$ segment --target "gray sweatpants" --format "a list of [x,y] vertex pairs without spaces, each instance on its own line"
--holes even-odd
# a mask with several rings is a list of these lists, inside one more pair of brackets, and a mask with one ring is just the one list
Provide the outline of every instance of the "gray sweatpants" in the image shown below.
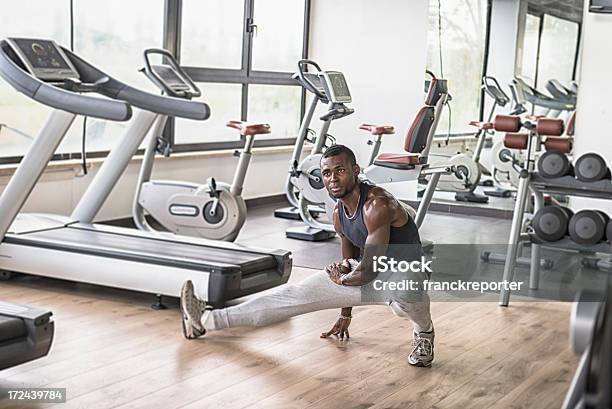
[[415,303],[393,300],[386,302],[364,302],[362,298],[361,287],[355,286],[341,286],[332,282],[325,271],[320,271],[297,283],[279,286],[271,292],[249,300],[236,306],[214,310],[203,324],[207,330],[218,330],[226,328],[245,326],[265,326],[285,320],[291,317],[315,311],[365,305],[388,305],[396,316],[412,320],[416,332],[429,330],[431,322],[430,305],[427,294],[423,294],[422,301]]

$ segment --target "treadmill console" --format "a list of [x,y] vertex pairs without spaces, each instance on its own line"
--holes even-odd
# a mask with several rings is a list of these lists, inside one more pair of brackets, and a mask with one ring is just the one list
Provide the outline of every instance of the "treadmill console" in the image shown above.
[[350,92],[344,76],[341,72],[333,71],[324,71],[319,74],[321,78],[321,82],[330,101],[334,103],[350,103],[352,100]]
[[54,82],[64,81],[69,78],[72,79],[80,79],[78,72],[61,48],[53,40],[46,40],[22,38],[8,38],[7,41],[28,71],[40,80]]

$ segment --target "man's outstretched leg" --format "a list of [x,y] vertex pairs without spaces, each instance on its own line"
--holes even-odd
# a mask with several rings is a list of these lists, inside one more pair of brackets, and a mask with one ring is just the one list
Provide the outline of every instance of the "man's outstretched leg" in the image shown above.
[[360,286],[341,286],[331,281],[328,274],[324,271],[320,271],[297,283],[287,284],[277,287],[269,293],[255,297],[241,304],[227,308],[212,310],[206,308],[206,303],[196,297],[192,281],[188,281],[184,284],[181,294],[181,308],[183,316],[183,330],[186,338],[191,339],[204,335],[208,331],[242,326],[249,327],[269,325],[302,314],[327,309],[349,307],[362,305]]

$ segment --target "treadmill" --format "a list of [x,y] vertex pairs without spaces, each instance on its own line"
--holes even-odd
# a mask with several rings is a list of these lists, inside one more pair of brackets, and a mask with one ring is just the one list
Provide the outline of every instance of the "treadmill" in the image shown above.
[[[158,116],[165,115],[205,121],[210,115],[209,107],[204,103],[148,93],[129,86],[110,76],[52,40],[25,38],[8,38],[0,42],[0,76],[18,91],[35,100],[54,109],[0,197],[0,270],[43,276],[168,296],[178,297],[183,282],[193,280],[198,295],[216,307],[223,306],[227,300],[258,292],[287,282],[292,268],[291,252],[248,247],[238,244],[160,233],[144,232],[133,229],[94,224],[93,219],[100,209]],[[81,115],[116,121],[126,121],[132,117],[132,107],[140,108],[116,147],[112,150],[70,217],[51,214],[18,214],[76,116]],[[107,98],[93,97],[91,93],[103,95]]]
[[0,301],[0,371],[27,362],[46,356],[50,350],[54,334],[54,323],[51,319],[52,312]]
[[556,118],[563,112],[570,112],[576,109],[576,101],[568,98],[562,99],[553,98],[542,93],[529,85],[522,79],[516,76],[511,82],[510,86],[519,101],[521,105],[525,100],[533,105],[547,109],[546,115],[550,117]]

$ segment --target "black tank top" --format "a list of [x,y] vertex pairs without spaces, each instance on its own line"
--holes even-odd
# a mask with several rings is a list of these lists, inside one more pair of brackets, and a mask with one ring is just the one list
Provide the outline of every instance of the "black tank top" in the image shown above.
[[[363,209],[369,190],[374,186],[361,182],[359,183],[360,195],[359,200],[355,214],[349,217],[346,210],[341,201],[338,201],[338,211],[340,224],[342,229],[342,233],[352,244],[360,249],[360,260],[363,255],[368,232],[363,219]],[[403,226],[397,227],[391,226],[390,231],[389,245],[388,255],[397,258],[412,260],[421,256],[422,252],[420,237],[414,220],[408,214],[408,220]]]

